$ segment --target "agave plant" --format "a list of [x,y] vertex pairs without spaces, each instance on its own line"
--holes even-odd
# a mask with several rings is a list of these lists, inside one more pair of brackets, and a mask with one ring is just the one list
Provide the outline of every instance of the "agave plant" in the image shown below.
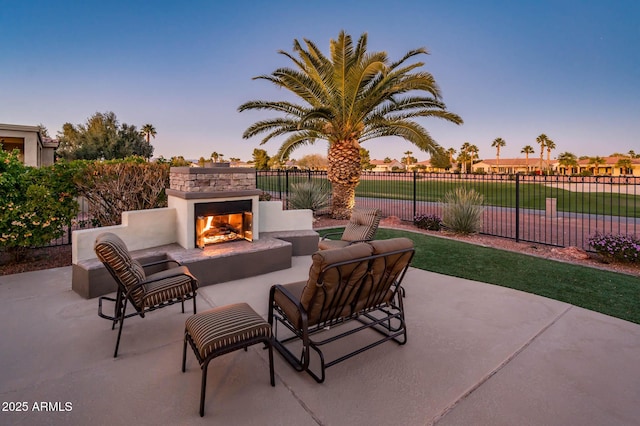
[[479,193],[472,189],[467,189],[463,187],[459,187],[453,191],[447,192],[444,197],[444,204],[442,218],[443,225],[453,231],[460,234],[469,234],[478,232],[481,228],[482,224],[482,216],[484,211],[483,202],[483,196]]
[[296,183],[291,185],[291,189],[288,200],[289,209],[309,209],[313,211],[314,215],[318,211],[328,207],[330,200],[329,196],[330,190],[324,182],[312,180]]

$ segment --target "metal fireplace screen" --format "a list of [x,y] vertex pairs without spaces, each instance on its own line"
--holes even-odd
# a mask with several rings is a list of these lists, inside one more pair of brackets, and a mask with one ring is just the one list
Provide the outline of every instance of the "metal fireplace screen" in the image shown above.
[[245,240],[252,241],[252,225],[253,221],[252,212],[252,200],[241,200],[237,201],[233,201],[202,203],[195,204],[194,208],[195,216],[196,247],[203,248],[207,245],[240,240]]

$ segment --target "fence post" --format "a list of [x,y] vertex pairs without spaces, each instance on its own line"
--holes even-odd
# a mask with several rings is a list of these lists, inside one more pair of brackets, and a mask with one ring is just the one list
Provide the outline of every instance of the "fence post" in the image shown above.
[[416,186],[417,180],[417,173],[415,169],[413,171],[413,214],[412,219],[415,219],[417,214],[417,184]]
[[278,189],[279,199],[282,200],[282,187],[280,175],[280,169],[277,169],[277,185]]
[[[289,171],[287,168],[285,171],[285,194],[288,201],[289,195]],[[288,206],[288,203],[287,204]]]
[[520,174],[516,173],[515,178],[515,241],[519,243],[519,225],[520,221],[519,208],[519,198],[520,192],[519,194],[520,188],[519,190],[520,185],[519,184],[520,180],[519,178]]

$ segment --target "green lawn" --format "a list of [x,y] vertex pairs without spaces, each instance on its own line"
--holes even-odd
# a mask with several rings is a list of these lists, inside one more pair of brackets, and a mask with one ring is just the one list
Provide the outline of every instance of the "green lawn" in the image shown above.
[[[458,241],[398,230],[384,229],[380,228],[376,236],[377,240],[398,237],[407,237],[414,241],[416,252],[412,266],[420,269],[511,288],[547,297],[625,320],[640,324],[640,277],[633,276],[529,256],[523,254],[483,247]],[[321,235],[339,229],[319,231]]]

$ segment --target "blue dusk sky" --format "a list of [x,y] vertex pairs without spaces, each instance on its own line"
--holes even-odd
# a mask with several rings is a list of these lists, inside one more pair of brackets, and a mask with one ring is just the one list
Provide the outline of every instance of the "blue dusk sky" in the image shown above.
[[[293,64],[277,50],[291,51],[293,40],[310,39],[328,55],[329,41],[343,29],[356,40],[366,31],[369,51],[386,51],[394,61],[413,48],[424,47],[430,52],[422,69],[434,74],[449,110],[460,115],[465,123],[460,126],[434,119],[419,120],[441,146],[458,150],[465,141],[478,146],[480,158],[496,158],[492,140],[501,136],[506,142],[500,158],[522,157],[521,148],[528,144],[536,148],[535,137],[544,132],[557,144],[552,156],[568,151],[577,155],[604,156],[616,152],[640,151],[640,0],[436,1],[331,1],[134,1],[61,1],[0,0],[0,123],[35,125],[43,123],[54,137],[66,121],[78,125],[97,112],[114,111],[120,122],[134,125],[153,124],[157,130],[154,156],[197,158],[216,152],[247,161],[257,146],[274,155],[283,139],[259,146],[260,138],[242,139],[242,133],[252,122],[274,115],[255,111],[237,112],[238,106],[249,100],[284,100],[288,94],[255,77]],[[402,138],[390,138],[365,142],[373,158],[401,158],[406,150],[422,161],[430,157]],[[294,152],[292,159],[313,152],[326,154],[327,142],[322,141]]]

